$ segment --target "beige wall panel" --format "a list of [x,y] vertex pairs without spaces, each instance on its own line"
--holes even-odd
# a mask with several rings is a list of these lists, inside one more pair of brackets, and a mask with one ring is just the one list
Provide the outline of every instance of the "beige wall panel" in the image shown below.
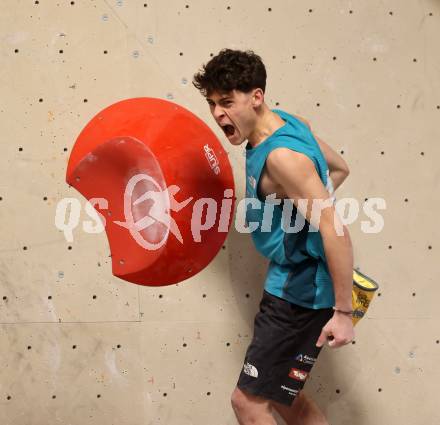
[[[206,102],[190,83],[194,73],[223,47],[252,49],[263,57],[268,73],[266,100],[269,106],[308,118],[316,134],[343,154],[352,172],[335,196],[356,198],[360,209],[359,218],[349,225],[354,246],[355,266],[375,278],[381,287],[367,315],[356,328],[356,343],[334,351],[325,347],[305,389],[326,412],[331,424],[366,424],[407,425],[440,423],[436,400],[439,378],[439,229],[437,223],[440,200],[440,132],[438,124],[440,117],[440,3],[436,0],[334,0],[253,2],[249,1],[143,1],[131,0],[21,1],[4,0],[0,17],[0,126],[0,215],[2,235],[0,242],[0,425],[104,424],[151,425],[236,425],[229,399],[241,369],[244,355],[251,338],[268,261],[255,251],[250,236],[232,229],[217,257],[200,274],[178,285],[158,288],[135,286],[112,276],[109,247],[104,233],[88,234],[81,228],[87,217],[84,198],[64,182],[69,153],[81,129],[98,111],[122,99],[145,96],[167,99],[188,108],[206,122],[223,143],[232,163],[238,198],[244,197],[245,174],[243,148],[230,146],[210,114]],[[55,225],[55,213],[62,198],[76,198],[81,211],[70,242]],[[386,200],[386,209],[379,212],[386,223],[380,233],[363,233],[361,221],[371,222],[363,208],[375,196]]]

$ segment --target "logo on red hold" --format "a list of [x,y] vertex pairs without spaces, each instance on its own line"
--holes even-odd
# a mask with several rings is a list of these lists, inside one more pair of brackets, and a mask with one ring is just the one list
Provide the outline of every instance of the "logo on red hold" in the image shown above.
[[307,378],[308,374],[308,372],[294,368],[291,368],[290,372],[289,373],[289,377],[290,377],[296,380],[304,382]]

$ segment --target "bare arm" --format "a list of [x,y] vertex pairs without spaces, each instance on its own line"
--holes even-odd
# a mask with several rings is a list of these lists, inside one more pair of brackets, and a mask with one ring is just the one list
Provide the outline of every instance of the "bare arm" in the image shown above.
[[[312,133],[318,144],[324,156],[329,168],[330,176],[332,180],[333,184],[335,190],[342,184],[349,174],[349,169],[347,164],[343,158],[334,150],[325,142]],[[310,124],[305,118],[295,115],[298,119],[305,123],[309,128],[311,130]]]
[[[326,259],[334,287],[336,307],[345,311],[352,309],[352,290],[353,254],[351,242],[347,228],[343,225],[343,235],[338,235],[335,225],[335,221],[341,225],[333,204],[329,203],[322,210],[318,220],[312,214],[313,200],[320,201],[328,200],[328,193],[315,169],[313,162],[304,154],[285,148],[276,148],[269,154],[266,163],[267,171],[271,178],[282,186],[285,192],[308,222],[319,229],[322,237]],[[352,340],[354,335],[351,317],[344,314],[335,314],[326,332],[331,331],[335,338],[334,346],[340,346]],[[298,203],[298,199],[307,199],[306,208]]]

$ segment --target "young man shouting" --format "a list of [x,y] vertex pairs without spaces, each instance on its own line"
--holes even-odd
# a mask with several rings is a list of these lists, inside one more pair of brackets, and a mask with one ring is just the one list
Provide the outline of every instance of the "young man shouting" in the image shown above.
[[[266,70],[261,58],[252,51],[223,49],[195,75],[193,83],[206,99],[216,122],[223,130],[230,143],[237,146],[246,141],[246,197],[252,199],[252,207],[246,209],[246,222],[259,225],[251,234],[257,250],[270,259],[260,309],[255,318],[253,339],[247,350],[243,368],[232,396],[232,405],[240,424],[277,424],[271,412],[274,407],[288,424],[314,425],[329,424],[316,404],[301,391],[324,343],[335,349],[350,342],[354,339],[352,316],[352,294],[353,253],[348,230],[340,222],[335,210],[333,192],[349,174],[346,162],[323,141],[314,137],[307,121],[279,109],[270,110],[264,100],[266,81]],[[298,217],[303,217],[303,227],[298,231],[285,231],[286,225],[297,224]],[[281,211],[290,201],[292,214],[287,224]],[[274,212],[269,220],[264,214],[264,207],[270,200]],[[316,215],[316,205],[321,205]]]

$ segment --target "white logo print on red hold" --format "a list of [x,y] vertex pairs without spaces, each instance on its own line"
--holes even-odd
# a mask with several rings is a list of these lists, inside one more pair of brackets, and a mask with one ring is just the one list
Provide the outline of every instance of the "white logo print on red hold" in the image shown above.
[[308,372],[294,368],[292,368],[289,373],[289,377],[302,382],[306,380],[308,375]]
[[220,172],[219,162],[213,150],[207,143],[204,147],[205,156],[209,163],[211,168],[217,176]]

